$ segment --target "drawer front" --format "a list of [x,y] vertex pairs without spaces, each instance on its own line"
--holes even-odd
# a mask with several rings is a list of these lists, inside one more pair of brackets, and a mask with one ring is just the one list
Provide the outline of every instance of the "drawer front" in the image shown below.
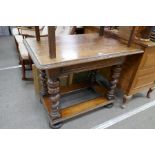
[[141,87],[133,89],[130,90],[128,94],[128,95],[132,95],[136,93],[141,92],[145,90],[149,90],[149,88],[155,87],[155,84],[151,84]]
[[123,57],[120,57],[116,58],[108,59],[92,62],[91,62],[80,64],[69,66],[67,66],[61,69],[61,73],[64,74],[75,73],[87,71],[98,69],[105,68],[103,67],[108,67],[116,65],[122,64],[125,58]]
[[131,95],[141,91],[146,90],[150,88],[155,86],[155,47],[148,47],[145,49],[145,53],[144,53],[140,63],[140,66],[136,69],[138,69],[135,76],[134,77],[133,81],[130,88],[129,87],[128,95]]
[[155,67],[152,68],[142,69],[138,71],[137,77],[141,77],[146,75],[150,75],[155,73]]
[[133,89],[139,89],[140,88],[149,86],[155,84],[155,73],[151,74],[145,75],[144,76],[140,76],[136,78],[133,84]]
[[142,63],[140,67],[140,69],[144,69],[151,68],[155,67],[155,48],[152,47],[147,49],[146,48],[145,55],[143,58]]

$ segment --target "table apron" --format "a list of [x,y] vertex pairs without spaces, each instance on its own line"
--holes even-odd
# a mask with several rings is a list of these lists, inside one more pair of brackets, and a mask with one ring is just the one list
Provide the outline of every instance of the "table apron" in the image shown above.
[[126,57],[117,57],[119,58],[114,58],[103,60],[92,62],[85,63],[74,65],[63,67],[60,69],[60,74],[63,75],[73,73],[77,73],[87,71],[98,69],[105,68],[103,67],[108,67],[121,64],[124,62],[125,58]]

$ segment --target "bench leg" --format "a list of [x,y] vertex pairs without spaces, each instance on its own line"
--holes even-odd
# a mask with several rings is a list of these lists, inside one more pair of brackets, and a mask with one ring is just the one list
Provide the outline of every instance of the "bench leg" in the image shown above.
[[29,62],[30,70],[32,70],[32,65],[33,63],[31,58],[29,54]]
[[26,73],[25,64],[24,60],[21,60],[22,68],[22,80],[26,80]]

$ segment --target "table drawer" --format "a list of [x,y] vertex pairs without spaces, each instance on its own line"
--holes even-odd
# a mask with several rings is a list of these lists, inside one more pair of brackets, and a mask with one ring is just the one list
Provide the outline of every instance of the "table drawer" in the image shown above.
[[145,87],[151,85],[155,83],[155,73],[151,73],[153,74],[150,74],[142,76],[136,77],[136,78],[133,84],[133,89],[137,89],[143,87]]
[[155,67],[155,48],[148,48],[145,52],[145,56],[143,58],[142,63],[140,67],[140,69],[144,69],[151,68]]
[[155,73],[155,67],[152,68],[142,69],[138,71],[138,73],[137,77],[141,77],[146,75],[150,75]]

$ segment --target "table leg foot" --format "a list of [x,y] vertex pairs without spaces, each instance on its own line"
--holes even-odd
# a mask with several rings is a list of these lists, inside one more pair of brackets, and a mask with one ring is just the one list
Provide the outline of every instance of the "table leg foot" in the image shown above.
[[63,123],[62,122],[54,124],[53,125],[50,121],[49,123],[49,127],[52,129],[60,129],[62,127]]
[[104,107],[109,109],[113,107],[114,105],[114,103],[110,103],[110,104],[104,106]]
[[126,107],[128,100],[132,98],[132,95],[129,96],[125,95],[123,97],[123,102],[120,107],[123,109]]

